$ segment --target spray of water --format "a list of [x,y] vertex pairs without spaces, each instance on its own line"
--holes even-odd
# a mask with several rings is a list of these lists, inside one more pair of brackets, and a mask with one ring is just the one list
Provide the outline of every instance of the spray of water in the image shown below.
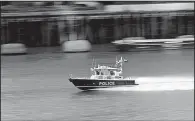
[[140,84],[139,85],[131,87],[119,87],[109,88],[95,89],[97,90],[114,91],[166,91],[183,90],[194,90],[194,78],[192,77],[141,77],[136,79],[136,83]]

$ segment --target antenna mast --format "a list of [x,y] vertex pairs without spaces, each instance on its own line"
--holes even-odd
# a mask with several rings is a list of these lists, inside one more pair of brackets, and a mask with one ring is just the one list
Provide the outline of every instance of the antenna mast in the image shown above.
[[92,63],[92,69],[94,66],[94,57]]

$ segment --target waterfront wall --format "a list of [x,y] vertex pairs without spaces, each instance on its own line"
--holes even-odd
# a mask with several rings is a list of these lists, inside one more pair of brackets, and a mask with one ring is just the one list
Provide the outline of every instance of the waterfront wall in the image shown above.
[[85,39],[89,40],[93,44],[98,44],[109,43],[116,40],[121,39],[125,37],[144,37],[147,39],[152,39],[173,38],[182,35],[194,35],[194,11],[187,10],[189,11],[180,11],[158,12],[129,12],[107,13],[100,13],[87,14],[69,14],[59,15],[55,14],[45,15],[27,15],[3,16],[1,22],[1,44],[10,43],[16,43],[18,42],[23,43],[29,47],[46,46],[57,46],[61,44],[65,41],[80,39]]

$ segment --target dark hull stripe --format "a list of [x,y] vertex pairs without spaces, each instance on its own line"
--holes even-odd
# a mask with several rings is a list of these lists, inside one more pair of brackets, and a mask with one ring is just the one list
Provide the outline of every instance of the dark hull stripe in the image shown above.
[[78,88],[82,90],[88,90],[98,88],[108,88],[119,87],[128,86],[139,85],[135,83],[135,80],[107,80],[101,79],[103,80],[90,79],[86,80],[88,79],[69,79],[70,81],[71,82]]

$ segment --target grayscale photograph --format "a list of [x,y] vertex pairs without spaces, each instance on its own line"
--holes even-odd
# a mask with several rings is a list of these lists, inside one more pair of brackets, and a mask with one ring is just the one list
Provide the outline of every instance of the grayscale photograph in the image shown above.
[[104,121],[149,121],[154,120],[169,121],[173,120],[178,121],[194,121],[194,18],[194,2],[180,1],[0,1],[1,5],[1,120],[4,121]]

